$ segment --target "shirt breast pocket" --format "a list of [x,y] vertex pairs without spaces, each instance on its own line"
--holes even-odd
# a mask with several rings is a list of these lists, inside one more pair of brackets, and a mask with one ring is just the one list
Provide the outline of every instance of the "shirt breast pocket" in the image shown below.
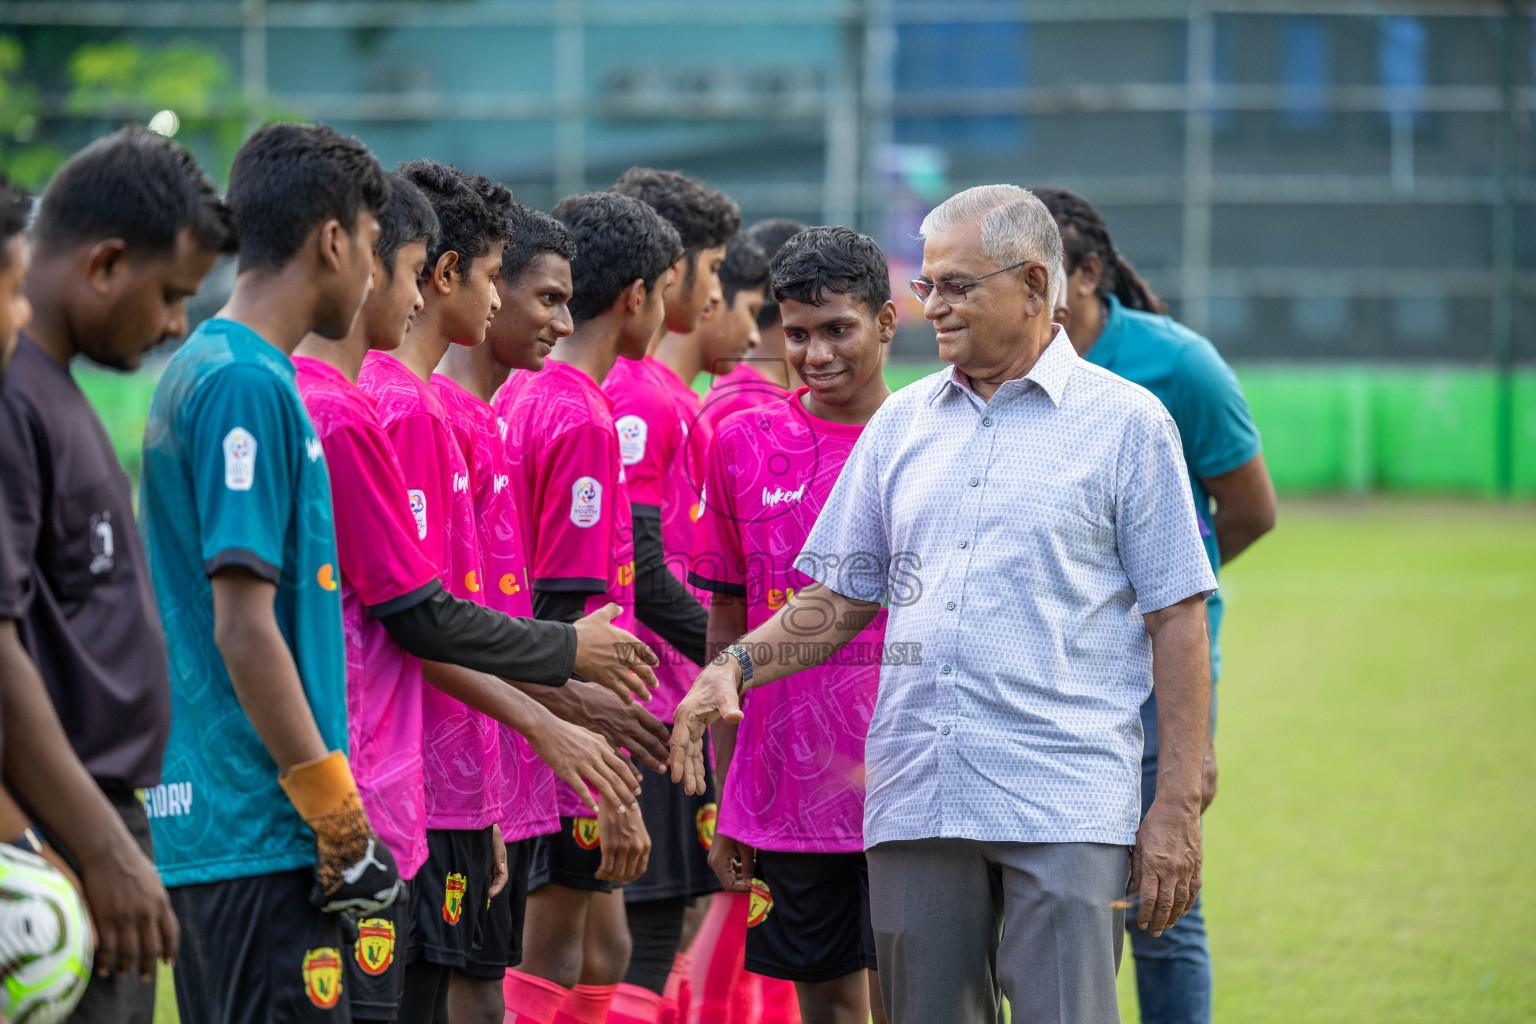
[[57,499],[53,523],[40,542],[39,567],[51,590],[62,606],[83,601],[92,588],[115,577],[120,557],[121,530],[134,528],[133,523],[113,509],[110,493],[104,487],[86,487],[61,494]]

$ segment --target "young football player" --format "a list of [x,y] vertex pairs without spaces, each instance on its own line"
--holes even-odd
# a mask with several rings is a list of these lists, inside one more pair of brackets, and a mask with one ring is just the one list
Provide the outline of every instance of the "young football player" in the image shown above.
[[[665,321],[644,360],[621,361],[602,383],[611,398],[632,508],[636,569],[635,608],[641,638],[658,646],[660,688],[651,708],[664,723],[671,722],[671,707],[686,691],[705,656],[704,637],[707,613],[682,582],[697,495],[686,487],[687,438],[699,406],[690,384],[702,367],[700,320],[719,304],[719,273],[728,241],[740,226],[737,205],[721,192],[683,174],[637,167],[625,172],[611,190],[644,201],[677,230],[685,252],[672,267],[674,281],[665,294]],[[615,1002],[615,1019],[653,1022],[661,1011],[661,998],[680,944],[688,900],[717,891],[706,857],[713,837],[714,793],[690,797],[666,775],[646,776],[641,804],[654,849],[647,872],[623,889],[632,947],[628,970]]]
[[[878,689],[885,620],[883,610],[842,656],[750,693],[741,725],[715,724],[712,734],[722,793],[718,835],[709,859],[729,891],[750,895],[745,963],[749,971],[796,982],[807,1024],[861,1024],[869,1018],[874,956],[862,838],[864,742]],[[694,542],[691,581],[714,594],[710,615],[710,642],[728,645],[771,616],[807,579],[792,566],[863,427],[890,394],[881,372],[883,354],[897,326],[886,261],[873,239],[837,226],[801,232],[777,251],[772,268],[772,289],[781,309],[788,361],[805,384],[790,402],[766,405],[725,420],[716,436],[709,463],[705,507]],[[763,727],[781,716],[796,723],[786,731]],[[874,1019],[883,1019],[876,997]]]
[[[600,386],[619,358],[638,360],[663,321],[667,270],[683,250],[676,231],[644,202],[611,192],[568,197],[553,212],[570,229],[576,244],[569,308],[575,330],[557,341],[541,372],[515,374],[496,395],[495,410],[508,427],[507,446],[517,498],[527,530],[536,616],[568,621],[590,605],[617,599],[628,618],[635,573],[629,502],[610,400]],[[602,800],[595,821],[565,787],[560,787],[561,831],[536,838],[532,852],[522,968],[507,973],[505,1006],[520,1021],[547,1024],[556,1019],[601,1023],[627,966],[629,946],[622,895],[612,889],[643,874],[652,844],[638,813],[624,813]]]
[[348,764],[345,656],[329,481],[324,453],[298,392],[289,354],[310,330],[330,338],[345,338],[369,288],[378,221],[390,195],[385,174],[363,144],[322,125],[273,124],[254,132],[234,158],[227,197],[241,239],[238,277],[224,309],[200,326],[169,362],[154,393],[146,430],[141,499],[142,527],[171,660],[172,723],[164,770],[165,804],[152,818],[157,859],[183,931],[174,979],[181,1016],[186,1021],[349,1020],[351,1015],[342,979],[340,910],[381,910],[399,897],[401,884],[392,855],[370,826]]
[[[91,815],[60,819],[48,810],[59,798],[17,781],[18,796],[37,813],[60,850],[78,866],[98,920],[102,974],[94,978],[72,1020],[149,1023],[153,1014],[155,954],[174,957],[176,927],[165,890],[153,872],[149,819],[156,804],[171,710],[166,650],[127,478],[102,423],[68,368],[77,354],[122,371],[136,368],[147,351],[186,329],[185,300],[196,292],[218,254],[234,251],[232,215],[189,155],[161,135],[127,128],[81,149],[55,176],[41,199],[26,287],[33,320],[15,348],[0,410],[0,466],[14,555],[29,572],[16,627],[79,756],[117,820],[104,826]],[[53,717],[46,703],[27,703],[24,682],[6,722],[16,735],[9,752],[17,762],[32,761],[45,728],[22,707]],[[147,806],[134,794],[139,788],[152,790]]]

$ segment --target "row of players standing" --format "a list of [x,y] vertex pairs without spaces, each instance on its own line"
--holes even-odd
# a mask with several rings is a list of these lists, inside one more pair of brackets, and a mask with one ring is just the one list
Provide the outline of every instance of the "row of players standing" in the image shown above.
[[[91,509],[76,539],[94,553],[90,573],[112,580],[46,581],[60,635],[28,638],[35,658],[63,657],[91,669],[63,699],[72,739],[118,814],[106,821],[84,793],[67,794],[70,813],[41,817],[79,866],[103,937],[103,966],[147,978],[156,957],[180,952],[176,990],[184,1020],[315,1019],[500,1019],[504,1006],[524,1020],[660,1019],[689,900],[719,888],[706,861],[714,836],[714,798],[690,798],[663,776],[666,708],[685,692],[710,636],[732,641],[794,583],[787,567],[852,441],[884,396],[880,349],[895,327],[883,257],[870,240],[841,229],[806,235],[795,286],[813,309],[877,282],[885,297],[799,331],[799,359],[833,404],[797,399],[741,361],[702,409],[683,378],[752,342],[768,268],[728,198],[682,175],[634,170],[609,192],[569,198],[549,217],[515,203],[505,188],[427,160],[386,176],[361,145],[316,125],[259,131],[236,157],[226,206],[182,151],[151,134],[125,131],[85,149],[49,185],[34,237],[39,318],[16,363],[28,407],[16,422],[46,435],[6,449],[18,465],[39,450],[71,457],[32,470],[12,507],[50,507],[72,472],[96,491],[56,503],[61,516]],[[66,372],[76,352],[126,370],[184,325],[183,306],[219,255],[239,249],[241,270],[228,305],[196,331],[165,370],[147,423],[139,546],[126,484],[99,422]],[[790,846],[859,856],[857,761],[879,667],[853,672],[864,701],[816,696],[808,713],[849,715],[825,784],[797,804],[769,791],[786,781],[737,771],[742,840],[783,830]],[[712,556],[692,595],[668,569],[690,550],[711,434],[728,412],[768,401],[710,476],[721,503],[790,491],[800,508],[722,513],[699,535]],[[761,969],[852,976],[865,964],[856,866],[846,863],[840,888],[853,933],[831,952],[786,935],[758,953]],[[125,977],[95,982],[79,1019],[144,1019],[154,987]],[[753,873],[748,846],[745,873],[712,932],[742,937]],[[665,664],[628,634],[633,609]],[[152,849],[175,911],[144,871]],[[617,694],[655,689],[650,713]],[[653,771],[644,778],[613,751],[620,745]],[[747,566],[767,567],[778,585],[746,577]],[[762,881],[757,918],[774,916]],[[695,597],[714,591],[713,618]]]

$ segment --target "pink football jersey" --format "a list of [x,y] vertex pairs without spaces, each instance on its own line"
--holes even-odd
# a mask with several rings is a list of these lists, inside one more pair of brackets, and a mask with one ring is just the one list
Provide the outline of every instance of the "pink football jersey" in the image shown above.
[[[513,374],[493,399],[496,415],[507,424],[506,450],[514,494],[526,530],[529,572],[534,590],[591,592],[585,607],[589,613],[615,601],[622,607],[616,624],[633,632],[634,561],[628,496],[610,399],[592,379],[579,370],[551,358],[542,372]],[[583,817],[590,813],[566,784],[557,784],[560,814]]]
[[423,786],[422,717],[423,684],[420,661],[397,645],[367,608],[385,606],[439,582],[436,568],[421,550],[406,495],[406,486],[392,446],[377,419],[373,401],[335,368],[312,358],[294,357],[297,383],[322,445],[331,476],[346,648],[349,743],[349,758],[363,804],[373,826],[394,855],[402,877],[412,878],[427,856]]
[[[703,454],[708,452],[708,442],[723,421],[735,413],[767,403],[784,404],[792,395],[794,391],[781,388],[757,369],[749,357],[736,362],[728,372],[712,376],[701,400],[702,404],[695,433],[702,429]],[[702,478],[708,456],[701,461],[698,472]],[[791,376],[796,387],[800,383]]]
[[[391,355],[371,351],[365,359],[358,383],[376,402],[380,421],[393,443],[402,471],[419,542],[437,568],[443,585],[457,598],[484,603],[483,570],[467,464],[453,436],[445,407],[428,386]],[[427,822],[428,828],[464,830],[481,829],[499,820],[502,796],[498,723],[428,685],[424,693],[423,713]]]
[[[445,406],[455,439],[466,459],[484,568],[486,605],[512,616],[532,617],[531,588],[526,573],[523,531],[514,499],[504,444],[505,427],[489,405],[446,376],[435,373],[430,385]],[[558,830],[554,774],[534,752],[522,735],[504,724],[499,726],[503,793],[500,823],[504,841],[509,842]]]
[[[856,852],[862,850],[865,742],[878,690],[886,614],[883,608],[870,625],[828,662],[748,692],[719,813],[718,831],[755,847],[789,852]],[[797,590],[813,581],[792,566],[863,428],[832,423],[807,414],[801,404],[809,389],[801,389],[791,401],[766,404],[731,417],[720,425],[709,460],[704,503],[693,544],[692,581],[709,591],[745,596],[749,631],[770,618]]]

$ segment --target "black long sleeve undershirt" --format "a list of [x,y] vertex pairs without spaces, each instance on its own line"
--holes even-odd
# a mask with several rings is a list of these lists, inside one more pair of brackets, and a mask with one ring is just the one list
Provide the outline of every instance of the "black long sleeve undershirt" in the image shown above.
[[421,589],[427,595],[400,609],[400,599],[368,609],[400,647],[424,660],[445,662],[508,679],[539,685],[560,687],[573,673],[577,647],[575,629],[567,623],[512,617],[473,602],[457,599],[436,583],[436,590]]
[[708,612],[666,566],[660,519],[652,515],[637,514],[632,517],[635,558],[635,614],[639,620],[697,665],[706,664],[706,632]]

